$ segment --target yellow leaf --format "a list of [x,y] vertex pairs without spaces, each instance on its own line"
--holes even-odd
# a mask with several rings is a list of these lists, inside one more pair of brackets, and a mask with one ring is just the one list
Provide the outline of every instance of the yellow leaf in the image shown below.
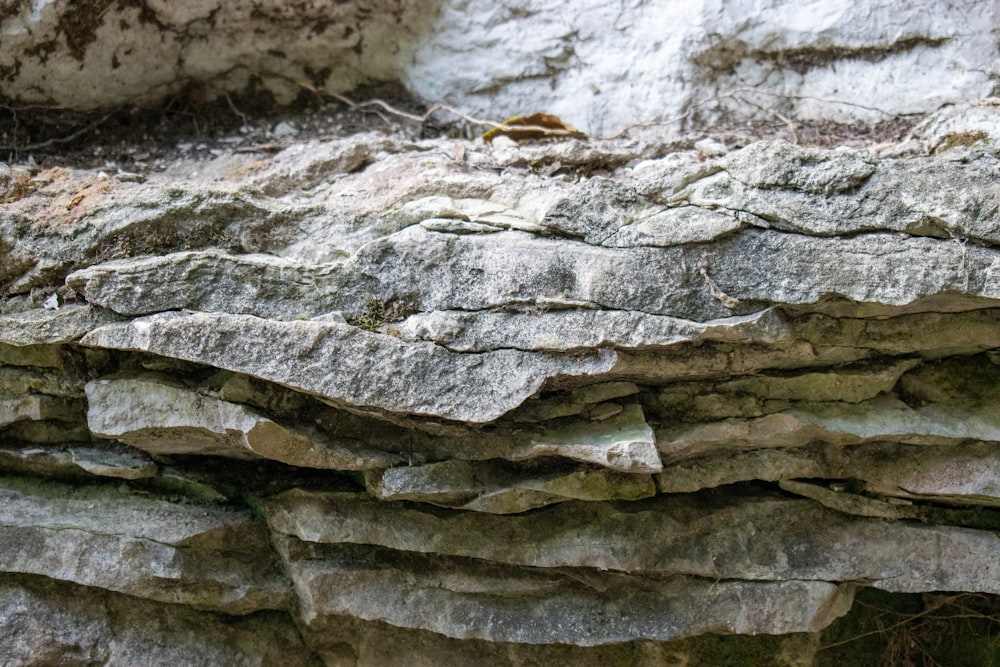
[[487,142],[491,142],[498,136],[506,136],[518,142],[542,139],[560,139],[567,138],[586,139],[587,135],[562,121],[558,116],[544,113],[537,113],[527,116],[515,116],[504,121],[501,126],[491,129],[483,134],[483,139]]

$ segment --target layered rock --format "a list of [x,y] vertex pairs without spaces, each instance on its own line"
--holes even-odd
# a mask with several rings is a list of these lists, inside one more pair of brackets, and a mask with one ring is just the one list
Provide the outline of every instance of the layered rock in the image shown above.
[[[0,275],[6,290],[0,321],[0,598],[0,649],[16,664],[150,660],[186,664],[391,664],[405,650],[427,663],[574,661],[581,664],[711,661],[711,646],[748,646],[782,664],[831,664],[822,649],[864,610],[856,594],[999,596],[1000,318],[996,107],[985,105],[931,119],[918,139],[939,153],[886,158],[884,148],[832,150],[761,141],[711,159],[692,149],[658,157],[629,142],[524,146],[432,139],[415,145],[366,134],[279,152],[256,169],[253,191],[240,190],[251,157],[236,152],[202,164],[190,182],[152,174],[144,185],[64,169],[0,212]],[[538,170],[573,153],[606,158],[604,175]],[[940,133],[991,133],[967,146],[941,148]],[[67,221],[60,197],[85,192]]]

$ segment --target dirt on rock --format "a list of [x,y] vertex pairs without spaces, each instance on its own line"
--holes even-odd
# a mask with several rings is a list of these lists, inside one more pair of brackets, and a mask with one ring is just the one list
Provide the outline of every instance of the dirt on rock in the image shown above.
[[[135,108],[85,113],[49,108],[23,108],[0,99],[0,162],[34,171],[54,167],[96,169],[121,174],[142,174],[164,170],[178,159],[208,159],[232,152],[274,153],[294,143],[318,139],[341,137],[369,131],[389,132],[413,140],[438,137],[477,137],[490,127],[446,110],[431,111],[398,84],[390,83],[355,90],[348,96],[333,98],[305,91],[293,105],[277,106],[265,91],[205,100],[201,91],[192,89],[155,108]],[[847,145],[856,147],[880,143],[902,141],[923,116],[893,116],[873,125],[836,123],[829,121],[790,121],[782,117],[762,121],[702,122],[696,117],[633,126],[619,134],[658,128],[679,137],[678,146],[688,146],[709,135],[736,149],[758,139],[782,139],[803,145],[825,147]],[[488,119],[495,124],[505,119]]]

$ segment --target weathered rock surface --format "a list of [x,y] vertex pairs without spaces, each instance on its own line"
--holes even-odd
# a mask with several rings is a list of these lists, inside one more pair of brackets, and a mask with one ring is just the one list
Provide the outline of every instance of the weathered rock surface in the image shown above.
[[837,151],[768,140],[729,149],[663,149],[623,141],[495,145],[451,139],[408,142],[371,134],[295,146],[265,159],[236,152],[150,176],[144,184],[64,168],[0,210],[0,650],[9,664],[399,664],[400,650],[413,652],[406,664],[606,664],[717,664],[743,650],[742,664],[832,665],[830,652],[868,607],[851,603],[856,593],[927,605],[944,593],[991,605],[1000,599],[1000,264],[999,107],[985,104],[928,118],[909,144]]
[[94,436],[119,440],[153,454],[199,454],[243,458],[265,457],[298,466],[352,470],[389,466],[399,462],[399,458],[391,454],[363,448],[352,450],[349,445],[306,429],[283,426],[247,407],[206,396],[162,377],[138,376],[97,380],[87,385],[88,403],[92,406],[88,413],[88,425]]
[[0,624],[5,630],[0,636],[0,651],[6,664],[38,666],[60,664],[140,664],[173,665],[219,664],[261,667],[275,664],[322,665],[304,645],[298,631],[285,615],[274,612],[264,612],[245,617],[234,617],[199,611],[180,605],[154,604],[145,600],[92,588],[60,583],[38,577],[4,575],[0,582]]
[[194,80],[209,91],[244,91],[252,84],[286,103],[304,91],[338,93],[372,81],[398,80],[427,101],[452,103],[472,113],[506,116],[547,109],[590,131],[611,133],[630,123],[681,118],[685,112],[722,110],[745,115],[773,109],[778,118],[882,119],[886,114],[918,112],[990,95],[996,71],[998,13],[994,4],[966,0],[945,4],[924,0],[902,7],[888,0],[859,4],[842,0],[829,3],[819,12],[811,2],[727,2],[676,0],[634,4],[610,4],[593,1],[575,5],[527,0],[505,3],[440,1],[417,4],[394,0],[291,6],[271,0],[251,4],[204,1],[181,4],[158,2],[138,6],[76,6],[52,1],[8,3],[0,16],[4,47],[0,54],[3,95],[25,103],[91,108],[162,99]]
[[[767,627],[781,634],[817,631],[845,612],[850,603],[852,590],[821,582],[784,581],[776,583],[722,582],[675,577],[661,581],[611,574],[592,581],[587,575],[579,577],[478,563],[464,559],[320,545],[285,540],[279,544],[296,584],[306,625],[333,615],[383,621],[398,627],[429,630],[455,638],[534,644],[568,643],[583,646],[617,643],[641,638],[665,641],[713,631],[754,635]],[[713,602],[709,609],[698,604],[706,598]],[[427,614],[429,609],[444,609],[445,613]]]
[[[999,589],[994,555],[1000,543],[993,532],[946,527],[933,527],[854,520],[843,514],[829,511],[812,502],[754,498],[710,505],[703,499],[677,496],[623,504],[564,504],[522,517],[493,517],[470,513],[443,514],[395,503],[387,505],[350,495],[321,495],[293,492],[276,498],[267,510],[272,529],[314,543],[373,544],[405,552],[435,553],[524,566],[548,568],[584,567],[593,570],[667,575],[680,573],[718,580],[764,580],[864,581],[887,590],[914,591],[927,587],[996,593]],[[937,564],[945,557],[960,566],[943,573]],[[601,575],[590,573],[588,581],[596,587]],[[897,544],[908,544],[906,554],[899,554]],[[643,535],[642,541],[630,541],[629,535]],[[822,535],[813,531],[816,525],[824,526]]]
[[214,508],[185,508],[173,503],[139,499],[107,489],[94,489],[75,493],[70,487],[52,484],[34,486],[8,478],[4,482],[4,501],[0,516],[0,567],[5,572],[42,575],[48,578],[111,590],[150,599],[242,614],[263,609],[284,609],[288,603],[288,584],[271,560],[266,534],[247,512],[220,511]]

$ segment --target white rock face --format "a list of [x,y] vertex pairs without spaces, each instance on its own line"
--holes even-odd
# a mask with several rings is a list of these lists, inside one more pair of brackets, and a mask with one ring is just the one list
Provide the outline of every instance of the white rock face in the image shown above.
[[25,102],[87,108],[161,99],[189,82],[204,83],[208,94],[245,89],[253,79],[285,103],[304,90],[343,92],[372,81],[399,80],[427,103],[448,103],[474,114],[496,119],[545,109],[594,134],[610,134],[634,122],[677,119],[692,110],[718,118],[718,112],[775,120],[779,117],[871,122],[992,95],[998,68],[998,47],[993,34],[1000,25],[997,3],[973,0],[900,2],[699,0],[611,3],[589,0],[583,2],[456,0],[416,3],[394,0],[326,4],[201,0],[183,3],[147,2],[142,8],[112,6],[103,12],[52,0],[40,0],[0,14],[0,93]]
[[[412,89],[428,100],[444,100],[481,112],[498,109],[518,113],[544,107],[593,132],[611,132],[630,122],[677,117],[691,106],[735,90],[767,108],[793,108],[801,117],[882,120],[876,108],[890,114],[934,109],[944,103],[987,95],[991,86],[987,72],[995,70],[996,43],[989,35],[999,20],[995,3],[965,1],[946,5],[928,0],[902,4],[888,0],[865,2],[662,0],[658,2],[605,3],[593,0],[568,7],[561,3],[524,0],[497,8],[489,1],[453,3],[443,10],[432,38],[423,40],[404,79]],[[743,103],[743,114],[753,110]]]

